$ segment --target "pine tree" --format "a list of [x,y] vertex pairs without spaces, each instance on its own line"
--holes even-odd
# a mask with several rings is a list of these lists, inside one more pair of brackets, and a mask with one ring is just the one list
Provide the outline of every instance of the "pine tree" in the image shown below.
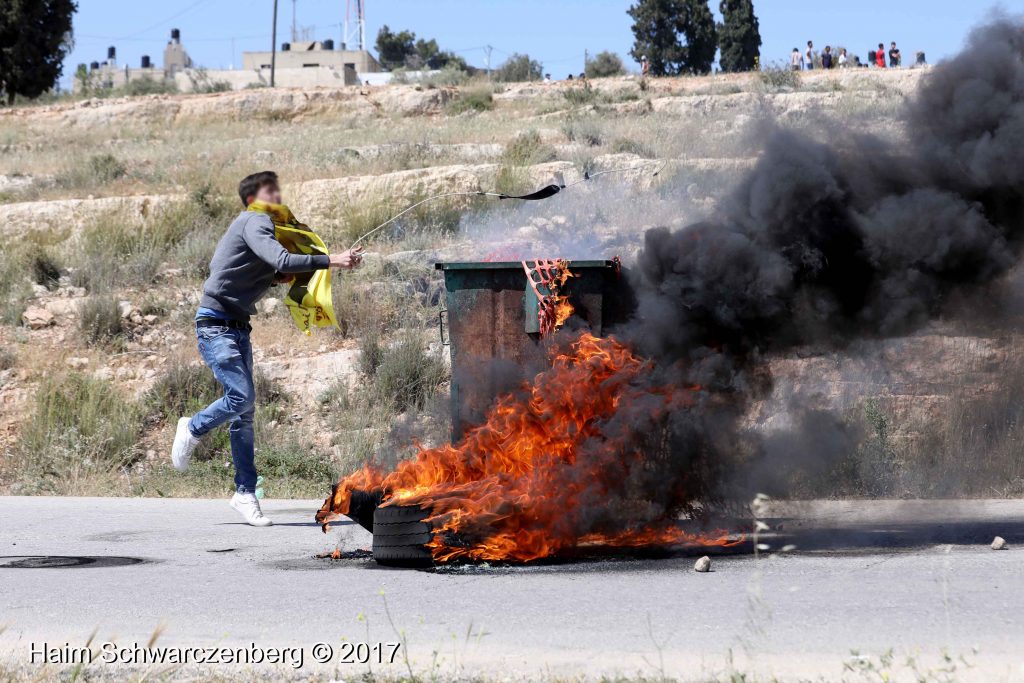
[[380,64],[386,69],[390,70],[403,67],[407,59],[417,53],[415,45],[416,37],[415,33],[405,30],[394,32],[385,23],[378,32],[375,44]]
[[683,73],[702,74],[710,71],[717,47],[717,32],[713,16],[706,0],[639,0],[627,11],[634,21],[632,28],[635,38],[634,46],[629,54],[638,61],[647,57],[652,75],[673,75]]
[[0,5],[0,92],[9,104],[13,104],[16,96],[35,98],[51,89],[62,73],[62,62],[70,47],[71,19],[78,6],[73,0],[4,0]]
[[721,49],[720,66],[724,72],[737,72],[755,70],[759,57],[759,49],[762,43],[759,31],[759,22],[755,14],[752,0],[721,0],[720,9],[723,16],[723,21],[718,28]]

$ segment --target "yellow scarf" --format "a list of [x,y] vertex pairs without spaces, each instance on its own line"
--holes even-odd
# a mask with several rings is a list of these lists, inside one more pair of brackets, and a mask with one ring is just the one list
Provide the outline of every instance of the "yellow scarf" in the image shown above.
[[[300,330],[307,335],[311,335],[311,327],[338,326],[333,308],[330,269],[323,269],[296,275],[284,300]],[[246,210],[268,214],[275,225],[275,236],[287,251],[298,254],[329,254],[326,245],[318,235],[296,219],[290,210],[284,205],[253,201]]]

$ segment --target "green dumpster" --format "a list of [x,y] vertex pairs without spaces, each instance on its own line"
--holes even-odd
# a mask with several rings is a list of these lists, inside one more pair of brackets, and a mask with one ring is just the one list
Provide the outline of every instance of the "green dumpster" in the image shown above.
[[[443,271],[446,290],[446,313],[442,314],[442,338],[450,347],[452,371],[451,396],[452,440],[459,441],[466,430],[482,422],[488,408],[497,396],[514,388],[544,367],[546,358],[538,325],[538,299],[529,282],[523,261],[501,262],[451,262],[434,264],[437,269]],[[593,335],[602,336],[616,323],[622,321],[626,313],[624,289],[618,261],[609,260],[568,261],[568,266],[573,275],[562,290],[576,311],[567,326],[588,328]]]

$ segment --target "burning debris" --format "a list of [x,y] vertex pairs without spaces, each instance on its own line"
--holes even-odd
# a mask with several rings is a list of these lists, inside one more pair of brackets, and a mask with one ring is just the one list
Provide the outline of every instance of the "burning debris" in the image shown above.
[[[462,443],[423,450],[413,459],[403,462],[390,474],[368,466],[341,481],[316,517],[323,524],[349,511],[369,491],[383,491],[384,510],[423,510],[415,522],[430,525],[432,536],[424,542],[436,562],[460,559],[528,561],[551,556],[579,546],[598,545],[625,547],[677,544],[726,545],[736,542],[723,532],[707,536],[684,532],[665,514],[652,519],[650,503],[640,502],[644,492],[660,487],[655,463],[669,454],[660,452],[660,427],[673,412],[689,410],[699,398],[698,388],[669,386],[653,391],[647,386],[653,367],[615,339],[600,339],[584,331],[564,348],[552,348],[551,368],[539,374],[525,393],[499,397],[485,424],[470,431]],[[693,497],[694,492],[674,491],[674,495],[683,500]],[[630,423],[651,428],[646,433],[629,427]]]
[[[323,525],[340,515],[360,515],[357,501],[379,494],[383,510],[410,509],[432,560],[535,560],[590,544],[638,547],[674,543],[722,545],[734,542],[726,533],[703,535],[681,532],[675,520],[735,486],[745,495],[742,484],[767,481],[790,468],[841,453],[847,443],[839,422],[796,415],[793,424],[815,430],[813,439],[760,437],[741,428],[741,419],[752,400],[766,395],[772,386],[765,359],[800,348],[838,349],[858,339],[905,334],[946,313],[950,297],[977,295],[1018,261],[1024,229],[1024,166],[1017,157],[1024,140],[1024,32],[1016,21],[1001,20],[974,32],[964,54],[934,69],[907,110],[908,144],[897,147],[868,136],[844,136],[836,148],[784,129],[771,132],[757,165],[714,219],[678,230],[650,229],[630,280],[637,299],[634,314],[603,338],[601,330],[549,330],[535,345],[548,351],[548,367],[512,391],[499,392],[484,420],[444,447],[424,449],[389,473],[369,465],[340,481],[316,517]],[[564,273],[559,286],[571,291],[578,284]],[[567,320],[556,309],[551,328]]]

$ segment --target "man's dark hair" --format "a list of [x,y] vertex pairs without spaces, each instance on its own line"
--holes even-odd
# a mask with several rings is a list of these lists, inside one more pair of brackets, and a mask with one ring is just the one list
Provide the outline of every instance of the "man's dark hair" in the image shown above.
[[240,181],[238,190],[242,203],[248,207],[248,197],[255,195],[262,188],[269,185],[274,185],[278,184],[278,177],[276,173],[272,171],[263,171],[247,176]]

